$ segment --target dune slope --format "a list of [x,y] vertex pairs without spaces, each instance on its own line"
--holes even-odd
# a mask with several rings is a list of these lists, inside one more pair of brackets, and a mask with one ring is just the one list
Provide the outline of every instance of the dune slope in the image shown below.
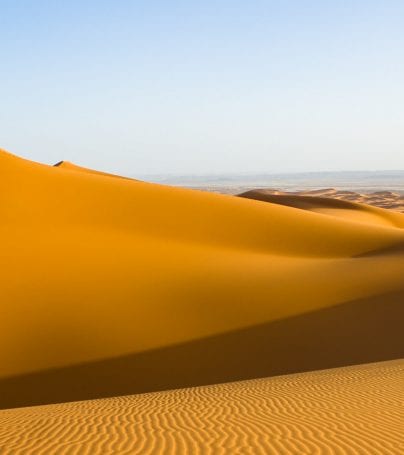
[[[381,210],[364,221],[355,216],[336,216],[284,205],[163,186],[91,172],[74,165],[49,167],[0,152],[0,232],[2,241],[0,298],[2,309],[0,324],[0,406],[9,407],[117,395],[299,371],[396,358],[403,351],[398,324],[403,312],[404,290],[404,215]],[[248,359],[248,368],[237,368],[237,360],[241,351]],[[321,339],[338,354],[317,348]],[[369,211],[358,205],[348,210],[355,213]],[[367,349],[367,342],[373,343],[377,348]],[[96,386],[100,373],[105,379]],[[250,344],[254,355],[246,354]]]
[[0,446],[2,454],[139,454],[163,453],[168,454],[208,453],[287,454],[339,453],[344,454],[399,454],[404,448],[402,425],[404,415],[402,407],[404,372],[404,362],[401,360],[262,379],[114,398],[0,411]]
[[341,217],[359,222],[370,223],[374,223],[388,226],[391,225],[404,228],[403,216],[394,212],[389,212],[378,207],[358,202],[330,197],[325,190],[325,195],[318,196],[319,192],[314,191],[305,193],[303,192],[297,194],[291,193],[282,193],[274,194],[272,190],[252,190],[239,194],[240,197],[263,201],[298,208],[336,217]]
[[[223,194],[234,195],[260,200],[265,196],[279,195],[284,196],[300,196],[307,197],[307,196],[358,203],[391,210],[394,211],[404,213],[404,195],[403,191],[399,189],[395,191],[383,190],[373,191],[369,188],[362,192],[332,188],[308,189],[303,190],[281,189],[270,187],[261,187],[263,188],[252,187],[245,184],[240,186],[218,185],[210,185],[206,182],[204,185],[196,187],[186,187]],[[306,181],[306,185],[310,185],[314,182]],[[288,184],[292,184],[297,182],[289,181]],[[393,181],[390,185],[394,186]],[[305,185],[302,181],[301,185]]]

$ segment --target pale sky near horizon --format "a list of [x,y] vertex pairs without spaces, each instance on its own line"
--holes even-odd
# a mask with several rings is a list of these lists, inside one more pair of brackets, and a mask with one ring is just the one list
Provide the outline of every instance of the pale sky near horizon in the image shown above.
[[0,54],[2,68],[0,74],[0,146],[19,156],[50,164],[64,159],[81,165],[134,176],[148,174],[189,174],[404,169],[404,2],[385,0],[319,1],[295,0],[275,1],[207,0],[200,2],[171,0],[108,1],[98,0],[44,1],[0,0]]

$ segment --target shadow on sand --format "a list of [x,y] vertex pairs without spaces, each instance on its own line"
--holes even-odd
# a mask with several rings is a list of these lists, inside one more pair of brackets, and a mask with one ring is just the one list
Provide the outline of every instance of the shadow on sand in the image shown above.
[[395,359],[403,356],[404,344],[402,333],[402,324],[404,313],[404,291],[350,302],[306,314],[173,346],[132,355],[1,379],[0,384],[0,408],[8,408],[106,397],[225,382],[364,363]]

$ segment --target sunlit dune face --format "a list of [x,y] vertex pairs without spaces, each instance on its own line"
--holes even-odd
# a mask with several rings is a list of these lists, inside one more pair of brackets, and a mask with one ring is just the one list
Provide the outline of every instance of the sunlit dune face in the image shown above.
[[[373,224],[380,224],[386,226],[392,226],[403,227],[401,215],[397,216],[393,213],[381,210],[376,206],[382,204],[379,198],[376,203],[369,195],[369,197],[348,191],[324,190],[317,190],[302,192],[291,193],[268,190],[251,190],[239,195],[240,197],[283,205],[302,209],[355,221]],[[397,209],[396,204],[391,204],[393,209]],[[400,197],[397,193],[395,200]],[[388,202],[384,200],[386,206],[388,206]]]
[[[55,167],[30,162],[2,152],[0,158],[2,207],[0,225],[3,242],[0,260],[2,273],[0,338],[1,342],[0,389],[6,390],[3,406],[91,398],[189,385],[218,382],[393,358],[399,350],[398,329],[393,323],[398,320],[404,291],[403,272],[404,215],[355,203],[324,202],[322,196],[285,198],[281,195],[269,197],[271,203],[152,184],[91,171],[65,162]],[[304,330],[310,343],[339,343],[339,355],[331,358],[311,345],[302,344]],[[244,356],[249,368],[237,368],[239,355],[248,336],[256,354]],[[109,378],[101,388],[80,386],[84,377],[88,385],[102,373]],[[370,351],[362,340],[374,333],[378,338],[377,347]],[[379,309],[389,304],[389,325],[382,321]],[[128,372],[128,383],[122,384],[122,368]],[[205,374],[199,370],[193,359],[204,365]],[[158,380],[155,370],[157,364],[163,369]]]
[[[377,191],[363,194],[351,191],[339,190],[330,188],[316,190],[289,192],[283,192],[278,190],[268,189],[262,189],[245,191],[238,196],[259,200],[274,201],[274,196],[279,196],[277,203],[285,203],[287,200],[291,206],[302,206],[304,200],[307,202],[305,208],[317,211],[328,208],[341,208],[353,209],[345,215],[355,216],[359,212],[378,213],[369,207],[365,207],[365,204],[376,207],[389,209],[400,212],[404,212],[404,196],[396,192],[386,191]],[[337,210],[334,215],[340,216]],[[295,199],[295,203],[291,202]],[[361,204],[359,207],[357,203]]]

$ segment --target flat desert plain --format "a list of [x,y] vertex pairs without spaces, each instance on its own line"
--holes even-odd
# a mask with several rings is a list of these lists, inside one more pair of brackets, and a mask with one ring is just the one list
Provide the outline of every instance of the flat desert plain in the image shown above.
[[1,264],[0,375],[0,453],[318,453],[402,453],[400,427],[403,417],[399,403],[402,398],[403,341],[402,331],[404,296],[404,215],[398,211],[318,195],[252,193],[238,197],[148,183],[91,170],[65,162],[52,166],[31,162],[0,151],[1,214],[0,225],[2,244]]

